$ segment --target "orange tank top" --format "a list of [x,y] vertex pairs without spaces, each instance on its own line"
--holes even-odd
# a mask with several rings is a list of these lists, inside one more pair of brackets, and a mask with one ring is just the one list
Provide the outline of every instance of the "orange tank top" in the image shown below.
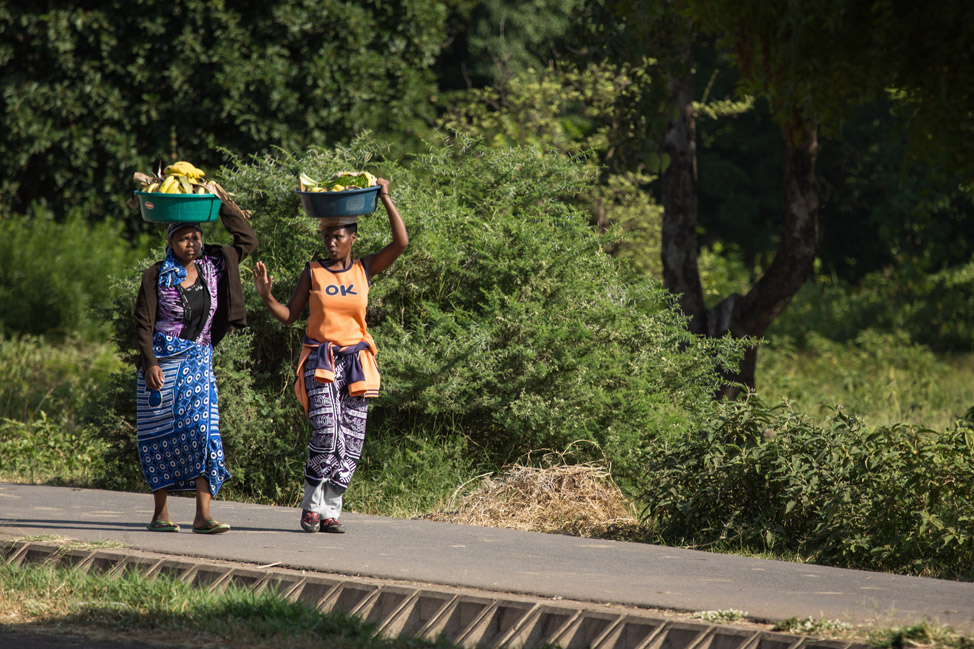
[[374,342],[366,327],[366,311],[368,302],[369,284],[367,273],[360,259],[355,259],[348,268],[340,271],[330,271],[319,261],[311,262],[308,266],[311,283],[309,302],[310,307],[306,330],[307,336],[322,343],[330,342],[340,346],[352,345],[366,340],[374,350]]

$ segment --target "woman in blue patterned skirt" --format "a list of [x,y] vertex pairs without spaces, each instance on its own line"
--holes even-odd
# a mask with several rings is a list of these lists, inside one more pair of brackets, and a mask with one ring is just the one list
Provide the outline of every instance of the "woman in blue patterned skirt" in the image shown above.
[[219,412],[211,352],[228,331],[247,324],[238,263],[257,247],[257,239],[247,220],[248,214],[239,208],[219,185],[210,182],[209,188],[221,198],[220,218],[233,240],[233,245],[203,245],[201,227],[196,223],[175,223],[168,226],[166,258],[145,270],[137,297],[135,315],[139,353],[137,387],[137,430],[138,450],[143,473],[154,495],[154,511],[148,530],[172,532],[180,531],[168,513],[167,498],[170,491],[196,491],[196,512],[192,531],[213,535],[230,530],[229,525],[215,521],[210,514],[210,502],[225,481],[231,477],[225,465],[219,426]]

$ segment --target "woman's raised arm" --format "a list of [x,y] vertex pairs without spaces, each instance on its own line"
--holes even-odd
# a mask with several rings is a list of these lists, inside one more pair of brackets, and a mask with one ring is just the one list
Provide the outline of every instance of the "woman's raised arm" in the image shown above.
[[379,196],[388,215],[392,238],[392,242],[376,253],[364,257],[362,261],[370,277],[373,277],[387,268],[398,258],[408,245],[408,235],[403,221],[389,193],[389,181],[380,177],[377,181],[380,186]]
[[301,272],[295,289],[286,305],[279,303],[272,294],[273,279],[263,262],[257,262],[254,267],[253,272],[256,290],[263,302],[274,318],[283,323],[289,325],[296,321],[308,303],[310,291],[310,278],[307,272]]

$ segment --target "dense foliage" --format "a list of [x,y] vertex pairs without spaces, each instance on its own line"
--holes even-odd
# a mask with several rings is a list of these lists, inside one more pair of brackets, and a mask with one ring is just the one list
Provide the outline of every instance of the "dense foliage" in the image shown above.
[[88,341],[75,337],[60,341],[53,337],[18,336],[12,337],[0,335],[0,469],[6,477],[26,479],[43,483],[67,481],[97,481],[106,469],[101,461],[105,445],[94,438],[82,423],[94,413],[93,396],[103,389],[112,375],[121,369],[113,345]]
[[865,330],[883,332],[937,351],[974,351],[974,263],[968,263],[926,274],[911,266],[899,269],[892,268],[869,274],[857,285],[822,278],[803,287],[790,311],[785,313],[769,334],[781,338],[788,338],[802,346],[813,332],[837,342],[853,341]]
[[831,418],[819,424],[781,404],[772,407],[755,400],[725,405],[723,416],[714,425],[678,442],[659,440],[647,446],[643,516],[655,542],[746,548],[751,550],[794,553],[814,563],[932,576],[972,579],[974,562],[974,505],[969,498],[974,485],[974,423],[968,418],[941,432],[904,424],[869,427],[837,408]]
[[134,246],[119,235],[123,229],[120,221],[111,220],[91,224],[76,209],[58,224],[47,210],[35,205],[25,215],[4,215],[0,220],[0,333],[48,335],[53,338],[78,336],[91,339],[107,333],[102,313],[111,303],[112,291],[109,279],[125,270],[135,257]]
[[439,122],[443,129],[482,139],[499,148],[525,145],[553,148],[584,160],[588,173],[598,179],[577,196],[574,202],[588,212],[591,221],[603,227],[613,226],[626,230],[628,234],[611,252],[631,262],[644,272],[660,276],[659,235],[662,210],[648,190],[655,178],[660,162],[648,166],[645,153],[634,154],[631,142],[640,140],[650,128],[649,123],[658,112],[664,90],[641,65],[606,63],[578,67],[567,63],[539,70],[529,68],[491,87],[459,94]]

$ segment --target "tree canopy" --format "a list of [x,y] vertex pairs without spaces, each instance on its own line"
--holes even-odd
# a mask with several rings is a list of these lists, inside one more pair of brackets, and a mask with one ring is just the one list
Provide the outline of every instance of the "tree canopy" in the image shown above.
[[910,151],[974,182],[974,154],[966,143],[974,133],[974,53],[969,45],[974,37],[974,7],[963,0],[947,0],[932,7],[903,0],[876,0],[865,4],[839,0],[814,0],[798,4],[759,0],[728,2],[721,0],[685,0],[685,10],[731,54],[742,75],[743,88],[750,93],[771,96],[777,120],[798,127],[797,120],[811,117],[829,133],[837,133],[856,106],[890,96],[894,111],[910,133]]

